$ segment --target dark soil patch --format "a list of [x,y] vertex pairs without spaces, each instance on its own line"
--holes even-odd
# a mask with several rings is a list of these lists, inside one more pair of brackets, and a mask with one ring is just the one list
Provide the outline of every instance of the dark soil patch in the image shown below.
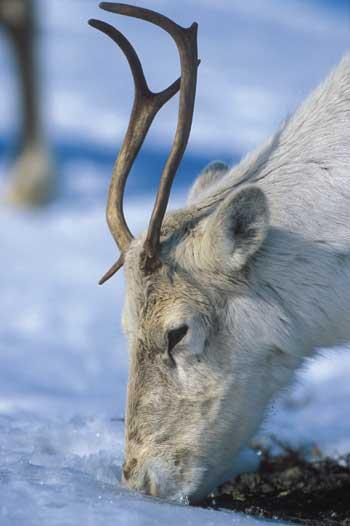
[[263,451],[261,464],[258,472],[239,475],[233,480],[224,484],[219,488],[217,497],[208,497],[201,506],[217,509],[229,509],[261,517],[279,519],[309,526],[331,526],[335,525],[350,526],[350,455],[336,459],[322,458],[318,453],[315,458],[308,460],[304,453],[282,445],[283,450],[281,454],[274,456],[268,451]]

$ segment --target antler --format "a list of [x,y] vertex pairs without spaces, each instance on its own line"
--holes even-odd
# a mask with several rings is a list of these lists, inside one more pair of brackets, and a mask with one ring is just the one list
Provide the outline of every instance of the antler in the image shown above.
[[188,28],[183,28],[163,15],[147,9],[116,3],[103,2],[99,5],[104,10],[141,19],[153,23],[168,32],[173,38],[179,51],[181,66],[181,78],[159,93],[152,93],[146,82],[141,63],[132,45],[120,32],[108,24],[95,20],[90,20],[89,24],[110,36],[123,51],[130,65],[135,85],[134,103],[127,132],[113,171],[109,192],[107,208],[107,221],[112,234],[122,254],[117,263],[105,274],[100,283],[110,278],[123,265],[123,255],[128,248],[133,237],[126,223],[123,211],[123,198],[126,181],[133,163],[143,143],[150,126],[161,107],[180,90],[180,98],[178,124],[172,148],[163,171],[144,246],[147,270],[152,270],[159,256],[161,226],[166,210],[173,180],[186,148],[192,123],[196,87],[198,59],[197,48],[197,23]]

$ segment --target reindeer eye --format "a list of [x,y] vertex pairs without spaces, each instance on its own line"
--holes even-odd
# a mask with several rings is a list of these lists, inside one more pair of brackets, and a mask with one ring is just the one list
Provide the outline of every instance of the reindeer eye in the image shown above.
[[183,325],[179,327],[168,332],[168,351],[170,352],[184,337],[188,331],[188,327],[187,325]]

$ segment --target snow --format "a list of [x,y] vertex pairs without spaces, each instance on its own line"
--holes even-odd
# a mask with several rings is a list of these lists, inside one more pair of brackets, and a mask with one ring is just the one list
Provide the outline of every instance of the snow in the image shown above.
[[[93,16],[116,22],[118,18],[99,12],[92,0],[39,0],[42,85],[45,124],[55,152],[60,152],[60,191],[58,200],[46,210],[30,212],[0,208],[1,291],[0,316],[0,526],[74,525],[80,523],[88,525],[254,525],[271,523],[228,512],[204,510],[145,497],[129,491],[119,483],[123,454],[123,420],[128,361],[126,343],[119,327],[124,288],[122,272],[102,288],[96,282],[115,259],[116,250],[105,223],[104,203],[111,158],[123,133],[132,95],[126,66],[112,45],[86,25],[86,19]],[[183,13],[169,0],[149,0],[148,6],[168,13],[185,25],[196,18],[200,24],[201,67],[197,110],[188,158],[194,160],[188,177],[178,188],[171,206],[181,203],[194,171],[210,156],[239,157],[268,134],[340,58],[349,42],[343,9],[332,9],[325,3],[285,0],[282,11],[278,0],[270,0],[268,10],[262,2],[189,0]],[[342,349],[329,351],[305,367],[293,388],[275,402],[259,436],[262,441],[272,432],[293,444],[316,444],[327,454],[350,452],[349,385],[350,351]],[[166,147],[173,131],[166,123],[174,121],[176,104],[163,111],[146,145],[146,153],[134,175],[126,210],[133,231],[140,231],[146,224],[152,204],[151,194],[140,188],[140,177],[157,178],[157,169],[153,174],[155,152]],[[172,81],[177,60],[174,49],[159,32],[122,19],[117,24],[134,40],[155,90]],[[16,133],[16,92],[12,67],[2,46],[0,50],[1,88],[9,97],[0,97],[0,132],[7,149]],[[0,164],[0,182],[4,182],[9,163],[8,156]],[[163,39],[157,50],[163,69],[151,57],[158,37]],[[219,89],[226,96],[217,97]]]

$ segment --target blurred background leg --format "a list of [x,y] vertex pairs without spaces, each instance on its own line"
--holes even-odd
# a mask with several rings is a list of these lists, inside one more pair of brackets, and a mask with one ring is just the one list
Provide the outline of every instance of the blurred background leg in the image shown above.
[[53,192],[54,173],[48,149],[43,136],[40,115],[40,105],[39,80],[37,72],[37,62],[35,42],[35,17],[34,2],[30,0],[0,0],[0,22],[5,28],[10,38],[18,68],[19,93],[21,98],[19,102],[21,119],[21,127],[18,154],[14,164],[10,170],[9,185],[7,200],[13,204],[39,206],[48,202],[52,196]]

